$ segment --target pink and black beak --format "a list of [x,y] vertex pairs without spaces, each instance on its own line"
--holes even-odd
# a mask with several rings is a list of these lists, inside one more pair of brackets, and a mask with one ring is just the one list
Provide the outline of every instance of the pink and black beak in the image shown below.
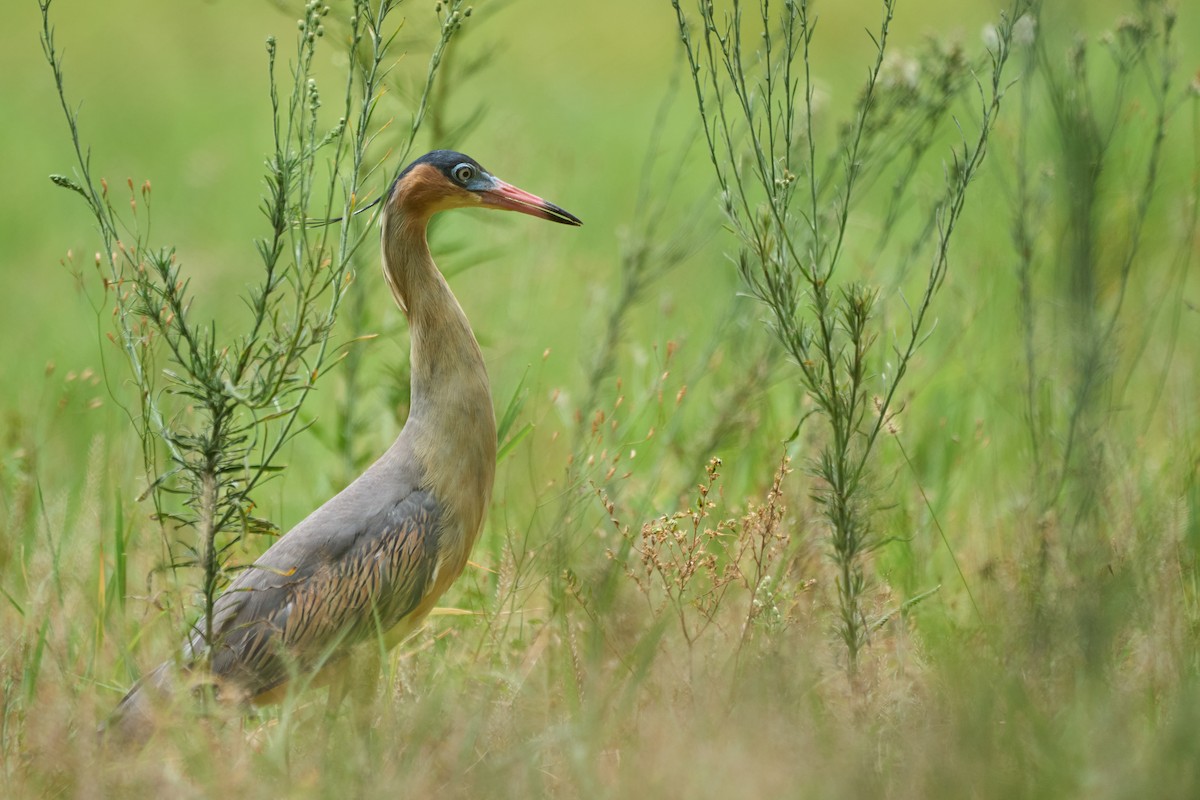
[[539,197],[489,175],[491,185],[475,190],[480,196],[484,205],[495,208],[520,212],[551,221],[574,226],[582,226],[582,221],[571,213]]

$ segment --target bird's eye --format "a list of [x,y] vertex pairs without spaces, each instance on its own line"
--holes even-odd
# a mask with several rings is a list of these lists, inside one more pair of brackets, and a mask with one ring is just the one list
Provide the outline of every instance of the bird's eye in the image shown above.
[[475,169],[469,164],[463,163],[455,167],[453,171],[454,178],[459,182],[465,184],[475,176]]

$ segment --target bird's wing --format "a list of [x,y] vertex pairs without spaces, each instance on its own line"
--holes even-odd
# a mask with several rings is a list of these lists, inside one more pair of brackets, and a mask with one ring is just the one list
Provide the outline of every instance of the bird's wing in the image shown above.
[[[435,573],[436,543],[442,516],[439,505],[427,491],[415,490],[366,519],[352,524],[340,524],[336,513],[308,521],[281,539],[234,582],[217,601],[214,617],[212,672],[220,679],[233,681],[239,689],[254,697],[281,684],[294,675],[310,672],[341,656],[349,645],[388,631],[419,605]],[[198,655],[204,648],[197,643],[198,634],[193,636],[192,652]]]

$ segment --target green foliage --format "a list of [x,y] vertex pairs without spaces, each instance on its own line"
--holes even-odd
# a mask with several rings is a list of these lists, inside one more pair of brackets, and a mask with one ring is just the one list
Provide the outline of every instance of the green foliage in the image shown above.
[[[1025,7],[1019,2],[1004,19],[985,58],[987,86],[981,84],[978,133],[951,152],[943,196],[929,211],[911,251],[930,250],[930,262],[919,303],[909,306],[909,330],[895,342],[892,369],[882,368],[872,350],[877,337],[877,289],[839,275],[850,218],[862,181],[885,172],[897,161],[905,162],[892,190],[891,209],[876,259],[891,255],[881,246],[930,141],[966,79],[967,64],[955,50],[921,92],[914,81],[888,86],[882,81],[896,2],[884,2],[874,61],[851,120],[840,126],[838,140],[827,147],[817,141],[814,80],[810,60],[817,22],[807,1],[760,2],[753,22],[746,22],[747,9],[736,0],[722,18],[708,1],[696,5],[700,35],[694,40],[688,17],[677,0],[671,0],[695,85],[699,114],[726,214],[742,245],[736,259],[744,284],[771,313],[771,329],[797,366],[797,378],[827,428],[826,441],[810,468],[822,483],[815,496],[829,525],[832,556],[839,569],[839,632],[846,647],[848,672],[853,676],[871,629],[862,606],[867,586],[864,559],[879,543],[872,526],[869,470],[877,438],[898,411],[893,404],[914,355],[926,337],[927,319],[949,268],[949,247],[966,201],[968,187],[979,172],[1004,93],[1013,24]],[[905,132],[913,149],[886,146]],[[762,42],[752,53],[744,49],[747,40]],[[823,168],[823,164],[840,164],[840,175]]]
[[[29,267],[9,285],[7,391],[0,412],[0,776],[7,795],[383,797],[412,794],[488,797],[1193,797],[1200,782],[1192,734],[1200,720],[1200,431],[1196,420],[1197,248],[1200,16],[1153,1],[1037,5],[983,31],[984,7],[927,0],[875,6],[873,34],[855,4],[831,4],[769,3],[774,133],[746,124],[737,84],[766,121],[761,6],[744,1],[738,84],[719,58],[718,74],[731,136],[725,140],[714,87],[695,94],[670,3],[510,4],[480,0],[428,79],[429,60],[450,19],[446,5],[405,0],[351,52],[349,0],[319,19],[324,37],[279,37],[276,108],[287,120],[301,51],[311,43],[320,102],[315,129],[301,80],[297,131],[277,151],[268,88],[211,62],[220,5],[139,6],[148,21],[124,49],[84,34],[130,25],[122,9],[74,9],[56,0],[57,43],[95,145],[74,170],[62,168],[62,111],[42,64],[21,113],[17,182],[7,194],[9,262]],[[587,220],[572,238],[487,214],[444,215],[430,241],[484,346],[504,448],[489,520],[468,568],[421,633],[355,675],[383,674],[354,708],[331,708],[318,688],[258,710],[201,706],[186,696],[145,751],[100,750],[94,733],[136,673],[172,655],[201,605],[199,570],[160,571],[176,538],[197,548],[200,513],[174,461],[162,428],[192,449],[210,431],[207,398],[227,398],[232,425],[260,422],[256,448],[278,438],[288,417],[247,404],[277,382],[300,409],[272,464],[219,540],[235,563],[248,563],[270,540],[244,532],[297,521],[387,446],[407,412],[407,336],[380,277],[368,213],[344,227],[310,223],[346,214],[349,182],[362,209],[415,147],[454,145]],[[277,226],[255,211],[255,187],[291,205],[257,349],[241,383],[190,380],[192,362],[232,373],[247,344]],[[349,235],[350,258],[296,333],[327,354],[313,384],[314,348],[288,371],[276,332],[297,321],[294,289]],[[334,164],[332,130],[353,141],[363,96],[344,114],[348,68],[360,88],[380,30],[389,31],[362,162]],[[250,4],[218,40],[231,65],[259,47],[262,9]],[[151,330],[154,359],[138,379],[111,308],[124,301],[131,331]],[[726,32],[726,1],[685,8],[694,47]],[[996,93],[1005,101],[964,206],[953,208]],[[126,248],[87,245],[96,198]],[[838,413],[857,493],[833,492],[843,463],[829,409]],[[849,626],[861,636],[854,681],[845,680]],[[162,421],[144,415],[138,380],[151,384]],[[33,5],[18,39],[36,63]],[[277,2],[286,30],[305,14],[303,3]],[[695,108],[700,100],[721,148],[715,160]],[[194,50],[206,78],[176,87]],[[117,88],[145,81],[132,114]],[[1009,40],[1005,78],[993,85],[993,60]],[[204,35],[167,36],[176,14]],[[138,446],[147,430],[156,460],[148,471]],[[249,458],[221,485],[245,487]],[[154,192],[122,176],[146,168]],[[799,352],[820,365],[811,387]],[[781,94],[791,51],[793,100]],[[256,181],[262,141],[272,167]],[[729,217],[718,175],[734,188]],[[44,211],[23,218],[13,198]],[[953,249],[940,248],[953,216]]]

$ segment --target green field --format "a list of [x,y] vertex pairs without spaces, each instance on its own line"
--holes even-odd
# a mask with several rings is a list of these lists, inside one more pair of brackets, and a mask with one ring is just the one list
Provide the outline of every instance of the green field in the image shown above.
[[[38,3],[22,0],[0,30],[0,144],[11,179],[0,196],[5,378],[0,388],[0,762],[4,796],[475,797],[1200,797],[1200,317],[1200,8],[1131,0],[1047,3],[1031,44],[1013,44],[998,118],[947,251],[946,270],[851,509],[871,532],[855,556],[863,647],[853,661],[842,634],[846,587],[819,457],[836,439],[766,305],[753,298],[735,264],[743,246],[723,208],[670,0],[480,0],[450,43],[410,156],[449,147],[584,219],[579,230],[475,211],[446,213],[431,230],[431,248],[480,339],[503,429],[493,502],[470,565],[420,633],[393,650],[340,708],[314,688],[252,713],[185,700],[144,750],[106,747],[94,732],[136,678],[174,654],[201,606],[199,570],[164,566],[195,531],[156,517],[144,451],[164,460],[163,443],[138,438],[139,401],[97,261],[102,244],[87,205],[48,176],[80,176],[40,35]],[[144,233],[150,181],[154,247],[173,246],[193,300],[190,317],[230,341],[247,325],[246,288],[259,279],[264,161],[272,149],[265,38],[278,37],[277,77],[286,85],[302,4],[53,0],[55,42],[95,179],[105,178],[126,220],[131,188]],[[900,0],[891,28],[878,103],[899,101],[871,140],[831,287],[876,286],[858,436],[888,392],[933,256],[925,228],[964,141],[974,142],[991,79],[983,30],[1007,3]],[[381,277],[373,229],[359,253],[329,346],[341,362],[317,381],[275,463],[283,469],[254,492],[252,515],[285,531],[348,482],[392,442],[408,414],[408,327]],[[882,2],[825,2],[812,42],[812,137],[817,163],[844,175],[843,138],[873,61]],[[392,14],[388,86],[375,113],[367,197],[379,196],[395,172],[440,26],[432,0],[407,0]],[[930,52],[953,66],[959,92],[935,126],[901,203],[891,202],[916,136],[900,122],[933,80]],[[346,66],[345,3],[334,3],[312,67],[322,91],[321,126],[334,125]],[[229,566],[249,564],[270,536],[230,537]],[[176,422],[201,418],[189,404],[172,400]],[[800,292],[799,316],[812,319],[812,295]],[[166,508],[186,516],[183,498],[165,495]],[[748,65],[762,40],[743,36]]]

